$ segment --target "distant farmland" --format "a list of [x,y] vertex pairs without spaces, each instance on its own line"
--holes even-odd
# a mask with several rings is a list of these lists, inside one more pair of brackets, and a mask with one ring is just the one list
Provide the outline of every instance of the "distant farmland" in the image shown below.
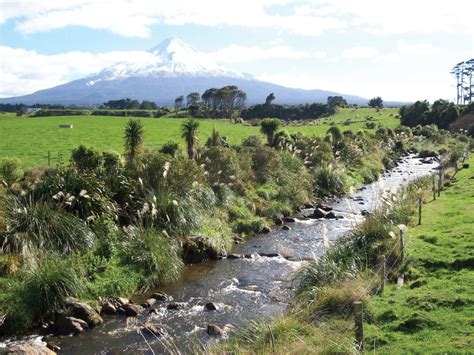
[[[101,151],[111,150],[123,152],[123,129],[129,117],[90,116],[28,117],[17,117],[13,114],[0,113],[0,157],[17,157],[27,166],[47,165],[47,153],[51,151],[52,165],[57,164],[59,156],[64,162],[69,159],[71,149],[83,144]],[[342,131],[347,130],[357,131],[361,129],[374,131],[379,124],[391,128],[398,126],[397,109],[384,109],[377,113],[374,109],[363,108],[355,110],[351,109],[342,109],[336,115],[310,122],[298,122],[285,128],[289,133],[300,132],[309,135],[324,135],[332,123],[340,126]],[[180,131],[180,127],[184,119],[166,118],[141,118],[145,128],[144,146],[151,148],[158,148],[168,141],[172,140],[183,144]],[[229,144],[238,144],[249,135],[260,134],[259,128],[240,124],[233,124],[226,120],[206,119],[201,119],[199,133],[202,145],[204,144],[214,128],[222,135],[227,137]],[[376,124],[374,129],[366,129],[366,115],[374,118],[370,120]],[[58,128],[62,124],[74,125],[72,129]]]

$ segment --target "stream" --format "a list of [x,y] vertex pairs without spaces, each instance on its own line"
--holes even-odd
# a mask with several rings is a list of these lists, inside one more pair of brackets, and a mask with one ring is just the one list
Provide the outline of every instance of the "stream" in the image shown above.
[[[331,242],[344,235],[365,217],[360,213],[364,210],[370,211],[376,208],[381,195],[384,191],[398,187],[408,180],[431,173],[437,165],[436,160],[429,163],[422,163],[420,159],[409,156],[402,159],[398,166],[389,172],[383,174],[378,181],[364,186],[345,198],[325,200],[325,204],[333,207],[335,214],[344,218],[335,220],[321,219],[299,220],[293,223],[286,223],[292,230],[282,230],[280,226],[275,226],[270,233],[253,237],[243,243],[234,246],[232,253],[251,255],[251,258],[229,259],[209,261],[187,266],[180,281],[158,288],[172,297],[174,302],[184,302],[184,307],[179,310],[166,310],[167,302],[158,302],[153,306],[157,312],[149,315],[149,308],[134,322],[127,322],[126,316],[104,316],[104,324],[98,327],[75,336],[54,337],[61,348],[60,353],[75,354],[105,354],[120,353],[151,354],[150,347],[157,353],[170,353],[174,349],[186,354],[195,353],[196,349],[217,340],[208,336],[206,330],[207,324],[215,324],[222,328],[226,324],[231,324],[237,328],[246,324],[253,319],[270,319],[284,312],[294,292],[294,279],[297,272],[304,264],[323,254]],[[145,321],[164,327],[170,336],[159,338],[139,331]],[[208,301],[217,304],[217,311],[208,311],[203,307]],[[259,254],[280,254],[275,257],[260,256]],[[139,303],[147,297],[133,299]]]

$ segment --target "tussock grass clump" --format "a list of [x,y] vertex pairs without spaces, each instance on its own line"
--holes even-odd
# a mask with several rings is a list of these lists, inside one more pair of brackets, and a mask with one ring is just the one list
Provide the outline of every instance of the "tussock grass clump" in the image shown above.
[[49,319],[55,311],[61,310],[64,306],[67,297],[80,295],[84,290],[84,279],[81,273],[67,260],[56,254],[44,254],[34,262],[29,263],[24,267],[19,281],[10,280],[5,288],[2,301],[1,312],[6,315],[5,322],[2,328],[5,333],[9,333],[26,330],[30,327],[34,321]]
[[233,232],[227,224],[222,222],[224,219],[221,215],[221,218],[207,218],[200,228],[196,231],[186,240],[183,251],[185,260],[188,261],[207,259],[216,257],[220,255],[225,255],[231,250],[233,243]]
[[142,269],[145,273],[147,284],[154,285],[159,282],[163,282],[175,280],[179,278],[183,265],[182,261],[179,254],[179,249],[176,241],[161,233],[154,229],[134,226],[130,226],[127,230],[127,237],[124,243],[122,252],[125,261],[130,264]]
[[345,183],[343,169],[333,164],[324,164],[314,170],[314,190],[316,195],[321,197],[330,196],[338,196],[343,195],[346,191],[346,185]]
[[34,202],[31,198],[19,197],[10,194],[6,207],[5,216],[5,221],[9,227],[3,247],[6,250],[17,255],[29,255],[36,249],[40,249],[52,251],[56,251],[62,254],[69,254],[75,251],[84,250],[91,246],[95,239],[95,235],[85,223],[76,217],[61,210],[53,209],[49,204],[42,202]]

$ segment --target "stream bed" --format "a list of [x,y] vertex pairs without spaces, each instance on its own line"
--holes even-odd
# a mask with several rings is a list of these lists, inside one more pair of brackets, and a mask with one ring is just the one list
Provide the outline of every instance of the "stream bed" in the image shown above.
[[[323,254],[330,243],[348,232],[358,223],[363,220],[362,210],[371,211],[376,207],[383,191],[399,187],[408,180],[431,173],[437,167],[437,162],[422,163],[420,159],[409,156],[403,159],[396,168],[384,174],[378,181],[364,186],[345,198],[325,200],[325,204],[332,207],[336,215],[344,217],[340,219],[319,219],[301,220],[287,224],[292,230],[283,230],[276,225],[270,233],[253,237],[243,243],[234,246],[233,253],[251,255],[251,258],[228,259],[209,261],[187,266],[180,281],[158,289],[173,297],[174,302],[183,302],[183,308],[179,310],[167,310],[167,302],[154,304],[155,314],[149,314],[149,308],[134,322],[127,321],[125,316],[104,316],[104,324],[75,336],[54,337],[61,349],[60,353],[75,354],[113,354],[118,353],[151,354],[150,346],[156,353],[195,353],[197,349],[215,340],[207,335],[206,328],[208,324],[215,324],[222,328],[226,324],[231,324],[237,328],[246,324],[253,319],[269,319],[283,313],[294,292],[294,281],[296,273],[308,260],[312,260]],[[160,338],[139,332],[145,322],[162,326],[170,336]],[[204,306],[209,301],[217,305],[217,311],[207,311]],[[280,254],[272,257],[262,256],[258,254]]]

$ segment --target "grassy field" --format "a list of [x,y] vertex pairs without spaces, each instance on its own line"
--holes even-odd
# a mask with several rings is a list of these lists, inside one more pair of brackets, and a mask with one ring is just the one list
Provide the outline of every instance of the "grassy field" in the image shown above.
[[[123,129],[128,117],[91,116],[27,117],[18,118],[13,114],[2,113],[0,117],[0,157],[18,157],[25,166],[47,165],[47,152],[51,151],[53,166],[57,161],[60,155],[64,161],[69,159],[71,149],[83,144],[101,151],[108,150],[123,151]],[[365,129],[365,116],[372,116],[374,123],[393,128],[400,124],[396,117],[397,109],[384,109],[377,113],[374,109],[363,108],[358,110],[342,109],[333,116],[316,121],[285,127],[291,133],[300,131],[308,135],[324,135],[332,122],[340,126],[342,130],[354,130]],[[164,118],[141,118],[145,128],[145,136],[144,143],[146,147],[157,148],[169,140],[173,140],[182,143],[180,132],[180,126],[184,119]],[[222,135],[227,137],[230,144],[237,144],[247,137],[252,134],[259,134],[259,127],[254,127],[231,123],[224,120],[202,119],[199,131],[201,142],[205,143],[214,128]],[[60,129],[59,124],[72,124],[74,129]]]
[[384,353],[472,353],[474,349],[474,214],[473,209],[474,187],[473,158],[470,159],[471,168],[461,170],[457,177],[457,181],[444,192],[440,198],[425,205],[422,225],[411,229],[408,240],[408,257],[417,278],[400,289],[392,283],[383,295],[372,298],[370,308],[373,312],[374,324],[369,325],[366,332],[368,347]]

